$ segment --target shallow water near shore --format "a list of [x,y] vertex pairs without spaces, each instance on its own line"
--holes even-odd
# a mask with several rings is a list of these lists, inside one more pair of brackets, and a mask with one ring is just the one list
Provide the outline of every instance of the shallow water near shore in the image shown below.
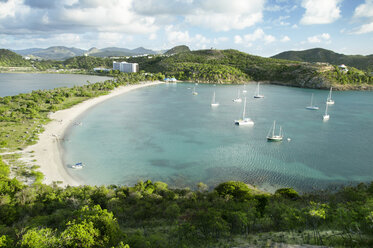
[[91,83],[101,82],[112,78],[108,77],[90,75],[70,74],[59,74],[37,73],[0,73],[0,97],[16,95],[22,93],[29,93],[35,90],[51,89],[59,87],[67,87],[80,86],[88,83],[87,80]]
[[[326,122],[322,121],[328,91],[303,89],[272,85],[261,85],[261,91],[265,99],[254,99],[256,84],[247,85],[247,114],[255,122],[254,126],[239,127],[234,125],[233,121],[242,115],[243,103],[235,103],[231,100],[236,97],[238,88],[242,94],[243,86],[230,86],[196,85],[197,96],[191,95],[194,84],[180,83],[159,85],[135,90],[108,100],[89,110],[76,121],[83,124],[70,128],[63,144],[65,165],[83,162],[86,166],[80,170],[67,169],[71,175],[85,183],[93,185],[110,184],[133,185],[139,180],[163,181],[174,187],[193,187],[200,181],[212,186],[226,180],[240,180],[270,190],[280,187],[293,187],[302,191],[327,187],[331,185],[373,180],[373,149],[370,142],[373,137],[373,92],[333,92],[334,105],[329,107],[330,120]],[[277,143],[266,142],[266,136],[274,120],[283,127],[285,138],[283,142]],[[314,93],[314,103],[321,108],[317,111],[305,110],[309,104],[311,93]],[[216,101],[221,103],[219,107],[211,108],[210,103],[214,91],[216,91]]]

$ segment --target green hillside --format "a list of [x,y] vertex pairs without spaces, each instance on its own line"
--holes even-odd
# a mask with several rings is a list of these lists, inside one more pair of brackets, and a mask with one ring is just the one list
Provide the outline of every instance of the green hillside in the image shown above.
[[184,45],[179,45],[181,46],[176,46],[169,50],[164,53],[164,55],[169,55],[176,54],[184,52],[190,52],[190,51],[189,47]]
[[0,66],[7,67],[27,67],[31,66],[31,63],[28,61],[22,58],[22,56],[15,53],[9,50],[5,49],[0,49]]
[[299,51],[289,51],[283,52],[272,57],[272,58],[290,60],[296,61],[311,62],[322,62],[329,63],[335,65],[345,64],[345,65],[357,68],[362,70],[366,70],[373,71],[373,55],[364,56],[360,55],[347,55],[336,53],[332,51],[320,48],[316,48],[307,50]]
[[131,58],[128,62],[135,62],[139,63],[141,69],[150,72],[161,72],[169,76],[174,76],[180,80],[187,80],[211,83],[243,83],[249,80],[262,81],[269,81],[272,83],[298,87],[311,88],[328,88],[332,85],[340,89],[348,89],[343,85],[351,85],[355,88],[363,88],[367,85],[373,85],[373,77],[364,72],[353,68],[347,73],[342,75],[337,68],[323,64],[309,63],[262,57],[248,54],[235,50],[201,50],[181,53],[166,57],[157,56],[151,59],[145,58]]

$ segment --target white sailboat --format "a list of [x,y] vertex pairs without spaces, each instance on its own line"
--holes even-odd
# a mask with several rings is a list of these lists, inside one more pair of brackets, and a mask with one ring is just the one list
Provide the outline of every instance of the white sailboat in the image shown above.
[[242,102],[242,99],[240,97],[240,92],[238,89],[238,93],[237,98],[233,99],[233,102]]
[[267,135],[267,141],[272,141],[276,142],[284,140],[283,139],[282,127],[280,126],[279,134],[277,135],[275,135],[276,123],[276,122],[275,120],[271,129],[270,129]]
[[216,96],[215,91],[214,92],[211,104],[212,107],[216,107],[219,106],[219,102],[218,104],[215,99]]
[[323,116],[323,121],[326,121],[330,119],[330,117],[328,113],[327,112],[328,108],[328,104],[326,104],[325,112]]
[[333,105],[335,103],[333,99],[332,101],[332,88],[331,86],[329,93],[326,103],[326,104]]
[[198,95],[198,92],[196,92],[195,87],[196,86],[194,86],[192,94],[194,95]]
[[317,110],[320,108],[318,107],[313,105],[313,95],[315,94],[312,93],[310,106],[307,106],[306,109],[311,110]]
[[260,84],[258,81],[256,92],[254,96],[254,98],[264,98],[264,96],[260,94],[259,90]]
[[244,84],[244,88],[242,92],[245,93],[247,93],[246,86],[246,84]]
[[240,125],[238,126],[245,125],[254,125],[254,122],[249,118],[245,117],[246,113],[246,98],[245,96],[244,105],[242,119],[236,120],[234,121],[236,125]]

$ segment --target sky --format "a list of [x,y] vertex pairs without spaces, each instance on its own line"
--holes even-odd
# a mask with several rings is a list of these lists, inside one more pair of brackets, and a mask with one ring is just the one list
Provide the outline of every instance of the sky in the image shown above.
[[289,50],[302,50],[319,47],[346,54],[373,54],[373,0],[0,0],[0,47],[9,49],[44,48],[55,46],[77,47],[82,49],[112,47],[134,48],[141,47],[156,50],[165,50],[177,45],[188,45],[192,50],[212,48],[219,49],[235,49],[248,53],[267,57]]

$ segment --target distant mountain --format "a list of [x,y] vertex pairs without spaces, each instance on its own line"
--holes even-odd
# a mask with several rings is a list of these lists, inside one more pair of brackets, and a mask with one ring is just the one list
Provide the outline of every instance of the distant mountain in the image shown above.
[[27,56],[34,57],[46,60],[64,60],[71,57],[84,55],[83,54],[87,51],[84,50],[72,47],[70,48],[62,46],[55,46],[44,49],[40,48],[35,48],[20,50],[15,50],[13,51],[23,56]]
[[190,52],[190,50],[188,46],[184,45],[179,45],[181,46],[176,46],[169,50],[164,53],[166,55],[176,54],[184,52]]
[[44,49],[40,48],[28,48],[30,49],[16,50],[11,50],[14,52],[20,55],[25,56],[30,55],[35,52],[38,52]]
[[336,53],[332,51],[320,48],[311,49],[300,51],[289,51],[283,52],[272,57],[272,58],[308,62],[325,62],[336,65],[343,64],[364,70],[373,70],[373,55],[364,56],[360,55],[347,55]]
[[55,46],[44,49],[40,48],[34,48],[19,50],[13,50],[18,54],[24,56],[28,56],[33,58],[37,58],[47,60],[65,60],[73,57],[86,55],[90,56],[99,57],[110,57],[131,56],[147,54],[157,54],[162,53],[156,51],[140,47],[133,49],[122,48],[116,47],[109,47],[100,49],[94,47],[88,50],[85,50],[73,47],[70,48],[62,46]]
[[157,52],[152,50],[141,47],[134,49],[130,50],[132,49],[113,47],[109,47],[107,48],[97,49],[96,47],[93,51],[92,48],[87,52],[87,55],[91,56],[100,57],[107,57],[126,56],[131,56],[147,54],[157,54]]

